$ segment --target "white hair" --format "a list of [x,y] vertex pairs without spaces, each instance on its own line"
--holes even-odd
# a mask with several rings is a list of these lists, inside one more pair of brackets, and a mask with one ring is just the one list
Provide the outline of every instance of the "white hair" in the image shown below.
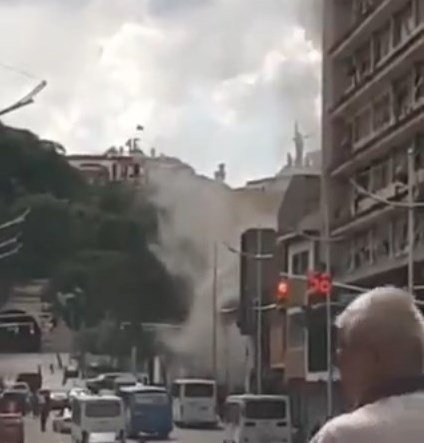
[[342,330],[343,337],[349,342],[360,340],[364,344],[377,346],[382,349],[387,349],[399,358],[407,357],[406,353],[411,353],[414,348],[415,352],[419,351],[416,345],[418,345],[424,361],[424,317],[416,306],[414,297],[404,290],[394,287],[387,286],[385,287],[378,287],[359,296],[352,302],[348,306],[336,319],[336,326]]

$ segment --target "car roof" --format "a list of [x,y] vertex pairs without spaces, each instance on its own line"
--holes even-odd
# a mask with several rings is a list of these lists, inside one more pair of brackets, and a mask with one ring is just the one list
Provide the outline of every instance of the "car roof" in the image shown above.
[[174,382],[175,383],[185,384],[196,383],[216,385],[216,381],[212,379],[191,378],[190,378],[181,378],[179,379],[175,379]]
[[102,400],[116,400],[121,401],[120,397],[110,394],[107,394],[103,395],[87,395],[81,396],[76,398],[77,401],[84,402],[92,402]]
[[120,388],[120,391],[127,393],[146,392],[151,392],[156,393],[154,392],[161,393],[165,393],[167,392],[166,388],[162,387],[151,386],[147,385],[139,384],[137,385],[131,386],[127,386]]
[[227,402],[242,402],[251,400],[255,401],[256,400],[282,400],[286,401],[288,400],[288,396],[282,395],[261,395],[246,393],[248,394],[233,395],[229,396],[226,401]]

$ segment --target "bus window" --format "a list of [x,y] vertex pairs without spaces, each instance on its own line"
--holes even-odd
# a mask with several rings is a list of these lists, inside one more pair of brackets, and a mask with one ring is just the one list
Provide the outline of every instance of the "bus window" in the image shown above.
[[158,392],[148,392],[144,393],[135,393],[134,396],[134,403],[138,405],[165,405],[169,403],[168,396],[166,393]]
[[212,384],[198,383],[189,383],[184,386],[185,390],[184,395],[189,398],[209,397],[213,397],[214,393],[214,387]]
[[90,402],[86,404],[86,408],[85,412],[87,417],[95,418],[118,417],[121,413],[120,403],[116,401],[97,401],[95,402]]
[[269,400],[259,400],[254,401],[250,401],[246,402],[245,409],[245,417],[249,419],[285,419],[287,411],[286,412],[287,406],[285,401]]
[[171,388],[171,394],[173,398],[179,398],[181,393],[181,385],[174,383]]

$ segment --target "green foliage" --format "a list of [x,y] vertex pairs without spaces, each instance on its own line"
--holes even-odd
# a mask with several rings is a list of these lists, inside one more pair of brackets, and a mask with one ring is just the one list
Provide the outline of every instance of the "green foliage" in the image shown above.
[[30,132],[11,129],[0,125],[0,216],[9,217],[27,208],[32,208],[22,228],[21,238],[24,247],[12,260],[0,264],[0,278],[2,269],[7,271],[9,277],[18,280],[37,278],[48,278],[50,282],[48,298],[55,303],[57,292],[70,293],[78,287],[82,289],[85,299],[71,304],[65,309],[56,304],[57,309],[71,327],[96,327],[107,315],[118,321],[181,321],[187,316],[190,289],[183,280],[170,274],[148,246],[158,238],[158,209],[150,202],[147,189],[142,192],[126,184],[114,183],[103,185],[88,185],[80,174],[68,164],[63,154],[64,148],[56,143],[40,140]]

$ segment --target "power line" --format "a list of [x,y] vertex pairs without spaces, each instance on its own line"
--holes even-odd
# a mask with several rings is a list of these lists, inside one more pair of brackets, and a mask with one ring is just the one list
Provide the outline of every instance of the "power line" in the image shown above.
[[14,67],[14,66],[6,64],[2,62],[0,62],[0,68],[13,72],[30,79],[36,80],[40,80],[40,78],[35,77],[35,76],[28,72]]

